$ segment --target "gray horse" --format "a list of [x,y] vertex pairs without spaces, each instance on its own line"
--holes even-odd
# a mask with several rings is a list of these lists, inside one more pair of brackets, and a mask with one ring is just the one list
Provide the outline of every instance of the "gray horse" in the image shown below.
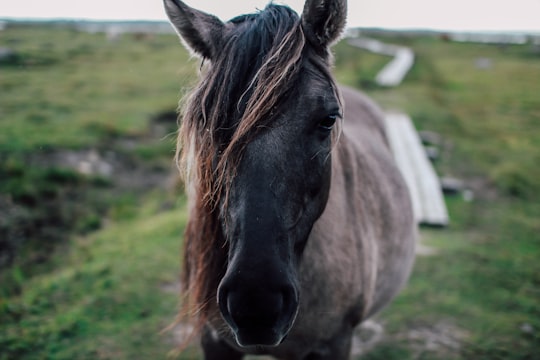
[[183,285],[186,297],[183,312],[188,314],[201,338],[205,359],[240,359],[246,354],[267,354],[282,359],[347,359],[350,355],[351,338],[355,327],[390,302],[407,280],[413,264],[416,231],[408,192],[389,150],[380,110],[366,97],[354,90],[337,86],[330,72],[332,58],[328,49],[340,36],[345,26],[346,0],[307,0],[301,17],[288,7],[271,4],[258,13],[240,16],[224,23],[214,16],[195,10],[179,0],[164,0],[166,12],[185,45],[203,60],[201,80],[187,99],[183,109],[177,156],[185,176],[190,215],[185,234]]

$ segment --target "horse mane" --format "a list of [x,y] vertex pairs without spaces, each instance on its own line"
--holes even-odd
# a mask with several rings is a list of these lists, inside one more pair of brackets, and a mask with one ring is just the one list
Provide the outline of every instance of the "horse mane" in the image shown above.
[[[278,106],[298,82],[299,72],[307,47],[299,16],[288,7],[270,4],[260,12],[235,18],[230,21],[237,28],[227,38],[220,56],[210,61],[203,60],[205,73],[185,103],[179,133],[176,159],[183,173],[189,198],[190,216],[185,230],[182,283],[182,292],[185,296],[180,315],[194,322],[195,333],[199,332],[208,318],[210,306],[215,299],[218,285],[226,269],[228,246],[220,223],[218,207],[227,205],[229,188],[246,146],[253,137],[268,126],[276,118]],[[319,68],[326,69],[325,59],[321,58]]]

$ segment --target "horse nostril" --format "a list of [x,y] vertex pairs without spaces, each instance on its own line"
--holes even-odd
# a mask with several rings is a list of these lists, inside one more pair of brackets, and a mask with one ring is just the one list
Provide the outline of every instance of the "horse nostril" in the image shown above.
[[228,316],[224,314],[224,318],[229,321],[231,328],[270,328],[275,326],[278,322],[283,313],[284,303],[284,298],[278,293],[268,293],[246,292],[230,292],[226,299],[226,308]]
[[222,284],[218,290],[218,305],[223,318],[233,331],[237,331],[238,327],[231,314],[234,313],[234,308],[232,305],[231,300],[229,295],[230,293],[227,287]]
[[298,301],[295,289],[291,286],[286,286],[280,291],[270,291],[264,288],[243,288],[239,290],[228,291],[222,288],[219,297],[220,309],[222,313],[223,317],[233,330],[240,328],[277,328],[289,327],[295,317],[298,305]]
[[283,301],[284,305],[283,312],[290,315],[289,324],[285,324],[288,326],[292,325],[292,323],[295,319],[298,310],[299,302],[298,294],[296,290],[293,286],[287,286],[283,291]]

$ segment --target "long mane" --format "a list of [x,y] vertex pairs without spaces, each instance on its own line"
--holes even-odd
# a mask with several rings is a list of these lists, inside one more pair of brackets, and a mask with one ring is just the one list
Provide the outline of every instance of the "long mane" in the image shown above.
[[230,21],[235,27],[234,33],[229,35],[220,56],[206,63],[200,82],[187,99],[183,111],[177,149],[177,160],[183,172],[189,199],[190,217],[185,231],[183,264],[182,291],[186,296],[181,314],[194,321],[195,331],[199,331],[208,318],[211,301],[215,301],[218,284],[226,269],[228,246],[222,232],[219,216],[219,206],[226,206],[229,188],[246,145],[253,137],[266,128],[277,115],[278,106],[298,81],[299,70],[308,48],[298,15],[288,7],[269,4],[264,10],[254,14],[237,17]]

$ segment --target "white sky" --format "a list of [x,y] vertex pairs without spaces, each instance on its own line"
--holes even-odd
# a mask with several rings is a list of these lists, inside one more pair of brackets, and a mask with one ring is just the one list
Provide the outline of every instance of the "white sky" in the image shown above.
[[[459,30],[491,30],[540,32],[540,0],[375,0],[349,0],[349,14],[348,23],[349,27],[372,27]],[[166,20],[161,0],[0,0],[0,17],[33,18],[70,18],[132,20],[137,19]],[[237,15],[252,12],[265,6],[269,0],[185,0],[187,4],[216,15],[222,19],[227,20]],[[276,3],[286,3],[298,12],[302,10],[304,0],[280,0]]]

